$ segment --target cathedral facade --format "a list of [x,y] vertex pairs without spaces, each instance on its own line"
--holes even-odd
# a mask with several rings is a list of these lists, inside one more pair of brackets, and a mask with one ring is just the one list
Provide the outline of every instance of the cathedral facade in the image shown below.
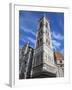
[[31,70],[32,66],[33,56],[34,49],[29,46],[29,43],[26,43],[23,48],[19,50],[19,78],[22,79],[30,78],[31,76]]
[[39,25],[36,35],[36,40],[35,47],[36,45],[35,49],[31,48],[29,45],[29,43],[26,44],[23,48],[19,50],[19,77],[20,79],[29,78],[42,78],[57,77],[63,77],[64,75],[64,61],[62,55],[59,54],[61,53],[55,53],[52,49],[52,41],[51,37],[50,24],[48,20],[47,20],[45,16],[41,17],[39,21]]

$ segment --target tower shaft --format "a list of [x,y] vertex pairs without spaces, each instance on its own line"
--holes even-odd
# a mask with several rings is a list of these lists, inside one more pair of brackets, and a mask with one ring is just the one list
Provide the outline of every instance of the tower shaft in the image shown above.
[[51,48],[52,48],[51,45],[52,47],[51,39],[51,35],[49,22],[46,18],[45,16],[43,17],[39,20],[39,26],[36,37],[36,48],[34,52],[34,56],[32,66],[32,76],[33,78],[36,77],[34,78],[38,77],[36,78],[40,77],[38,78],[43,77],[55,77],[56,75],[56,68],[54,64],[54,59],[53,52]]

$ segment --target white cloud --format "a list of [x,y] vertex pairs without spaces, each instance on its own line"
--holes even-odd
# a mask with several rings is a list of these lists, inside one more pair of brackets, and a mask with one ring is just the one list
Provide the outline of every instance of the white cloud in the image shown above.
[[64,40],[64,36],[59,33],[53,32],[51,32],[52,36],[52,40],[53,50],[58,51],[59,50],[62,54],[64,51],[64,49],[60,47],[62,47],[62,41]]
[[34,35],[35,37],[36,35],[36,33],[35,32],[31,30],[30,33]]
[[56,40],[52,40],[53,48],[52,46],[53,50],[58,51],[60,51],[63,55],[64,53],[64,48],[60,48],[61,44],[62,43]]
[[53,48],[55,50],[59,49],[61,45],[62,44],[58,41],[54,40],[52,40]]
[[61,46],[61,43],[55,40],[52,40],[53,45],[57,47]]
[[59,40],[63,40],[64,38],[64,36],[63,36],[59,33],[52,32],[52,38]]
[[21,28],[24,32],[30,33],[35,36],[36,34],[34,31],[27,28],[24,28],[22,25]]
[[34,39],[30,37],[28,37],[28,40],[34,44],[35,44],[35,39]]

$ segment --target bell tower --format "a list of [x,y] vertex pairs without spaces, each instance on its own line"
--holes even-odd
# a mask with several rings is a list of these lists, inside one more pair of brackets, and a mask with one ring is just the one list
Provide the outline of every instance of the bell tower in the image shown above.
[[46,18],[45,16],[44,16],[40,18],[37,32],[36,37],[36,47],[34,53],[34,57],[32,65],[32,73],[31,73],[33,78],[37,78],[35,77],[39,78],[42,77],[40,78],[47,77],[56,77],[56,68],[54,62],[54,58],[52,48],[51,34],[50,30],[50,26],[49,22]]

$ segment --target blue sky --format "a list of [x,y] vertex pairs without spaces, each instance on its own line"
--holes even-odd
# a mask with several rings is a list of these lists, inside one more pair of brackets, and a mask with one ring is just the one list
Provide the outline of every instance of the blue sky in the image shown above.
[[45,15],[43,14],[45,13],[47,19],[49,20],[50,24],[51,31],[52,35],[52,42],[53,50],[60,51],[62,53],[64,53],[64,13],[55,12],[43,12],[31,11],[19,11],[19,48],[22,48],[25,44],[25,43],[29,41],[31,47],[35,48],[36,33],[38,27],[38,23],[40,22],[38,22],[41,17]]

